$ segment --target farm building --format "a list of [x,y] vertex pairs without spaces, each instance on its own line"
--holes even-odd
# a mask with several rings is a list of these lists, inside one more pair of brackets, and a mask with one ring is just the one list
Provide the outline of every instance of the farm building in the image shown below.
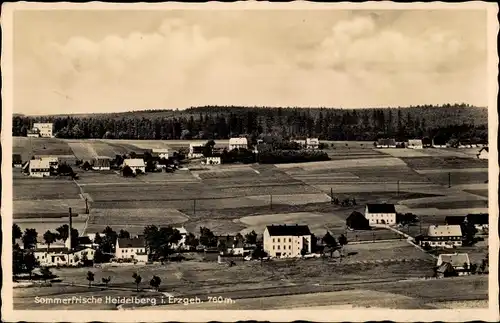
[[306,141],[306,149],[318,149],[319,147],[319,139],[317,138],[307,138]]
[[463,253],[459,254],[455,253],[453,254],[440,254],[437,261],[437,266],[439,267],[446,263],[451,265],[454,271],[459,275],[465,275],[469,274],[470,262],[469,258],[467,253]]
[[306,225],[297,225],[275,225],[267,226],[263,234],[264,244],[264,250],[270,257],[300,257],[303,249],[305,249],[306,253],[311,253],[312,247],[312,236],[309,227]]
[[432,147],[437,148],[445,148],[447,147],[447,143],[448,141],[446,137],[442,136],[436,136],[432,138]]
[[115,256],[116,259],[124,259],[133,261],[144,262],[148,262],[148,257],[145,239],[141,237],[137,237],[135,238],[118,238],[116,243]]
[[21,168],[23,164],[22,162],[22,158],[20,154],[13,154],[12,157],[12,163],[13,167],[17,168]]
[[221,158],[222,157],[217,156],[213,156],[211,157],[206,157],[204,163],[207,165],[220,165],[222,163]]
[[487,160],[489,155],[489,151],[488,147],[482,147],[484,148],[480,148],[482,149],[478,151],[480,152],[476,155],[478,159],[485,159]]
[[32,138],[36,138],[40,137],[40,135],[37,129],[33,130],[28,130],[27,133],[27,137]]
[[228,235],[226,236],[219,236],[217,237],[219,250],[224,249],[222,252],[223,254],[242,255],[243,255],[245,250],[245,246],[244,239],[238,239],[237,237]]
[[146,166],[143,159],[137,158],[133,158],[135,159],[125,159],[123,163],[123,167],[128,166],[131,168],[134,173],[137,173],[138,169],[141,172],[145,173],[145,166]]
[[230,138],[229,141],[229,151],[233,150],[234,149],[248,149],[248,143],[247,138],[243,137],[239,137],[241,138]]
[[396,224],[396,212],[394,204],[367,204],[365,208],[365,218],[369,221],[370,225],[375,224],[384,224],[391,225]]
[[92,261],[94,257],[95,252],[92,248],[84,246],[78,246],[72,249],[65,247],[38,248],[34,250],[34,255],[37,260],[40,264],[42,266],[52,267],[57,266],[77,266],[83,264],[85,259]]
[[190,248],[190,246],[186,245],[186,238],[188,234],[188,231],[183,227],[177,227],[173,229],[175,229],[178,230],[181,236],[181,239],[176,243],[171,245],[173,249],[189,250]]
[[487,213],[481,213],[477,214],[468,214],[465,218],[465,222],[470,223],[474,224],[474,225],[477,230],[481,230],[488,229],[489,227],[489,214]]
[[446,216],[445,219],[445,224],[448,225],[460,225],[464,223],[466,217],[464,216]]
[[104,157],[98,157],[93,160],[92,167],[93,170],[110,170],[110,158]]
[[33,159],[36,159],[45,160],[49,162],[49,167],[51,167],[55,169],[57,169],[59,165],[59,159],[57,156],[43,155],[38,155]]
[[458,274],[450,263],[446,262],[445,262],[438,266],[436,268],[436,277],[439,278],[443,278],[457,276]]
[[51,123],[35,123],[34,122],[32,131],[33,130],[37,131],[40,137],[45,137],[49,138],[53,137],[53,124]]
[[422,246],[427,244],[431,247],[436,247],[451,248],[458,247],[462,246],[462,231],[460,225],[431,225],[428,229],[427,235],[423,237],[420,242]]
[[408,143],[407,148],[412,149],[423,149],[423,143],[421,139],[411,139],[407,141],[409,142]]
[[381,138],[380,140],[379,138],[375,144],[376,148],[396,148],[396,143],[395,139],[389,138]]
[[46,159],[33,159],[29,161],[29,175],[33,177],[46,177],[50,176],[50,165],[48,160]]
[[204,156],[203,152],[204,150],[205,145],[200,143],[201,144],[197,144],[191,143],[189,149],[188,158],[192,159],[195,158],[200,158]]
[[346,220],[346,224],[348,228],[355,230],[365,230],[370,229],[369,221],[364,215],[359,212],[355,211],[353,211]]
[[162,159],[163,158],[168,159],[173,156],[173,152],[170,152],[169,149],[164,148],[166,149],[153,149],[152,152],[152,156],[156,158]]

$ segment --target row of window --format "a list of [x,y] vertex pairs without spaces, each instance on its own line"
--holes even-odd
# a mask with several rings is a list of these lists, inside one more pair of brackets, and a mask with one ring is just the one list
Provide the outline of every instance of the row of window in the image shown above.
[[[288,242],[291,243],[292,241],[292,239],[290,238],[288,238]],[[279,237],[278,239],[277,237],[277,242],[279,243],[281,242]],[[272,240],[273,244],[274,243],[276,242],[274,237]],[[283,238],[283,242],[286,242],[286,238]]]
[[[144,249],[133,249],[129,251],[132,253],[140,253],[145,252]],[[127,253],[128,251],[128,249],[124,249],[123,252],[123,253]]]
[[34,172],[48,172],[51,170],[49,169],[43,169],[33,168],[29,171]]
[[[276,249],[279,250],[280,250],[280,245],[277,245],[276,247],[277,247]],[[288,249],[291,250],[291,245],[288,245]],[[286,250],[286,246],[283,246],[283,250]],[[275,245],[273,245],[273,251],[274,249],[275,251]]]

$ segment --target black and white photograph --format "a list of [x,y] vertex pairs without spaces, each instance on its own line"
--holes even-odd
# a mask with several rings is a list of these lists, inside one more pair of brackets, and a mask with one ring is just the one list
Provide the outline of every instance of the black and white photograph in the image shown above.
[[263,320],[394,321],[498,321],[498,153],[497,149],[498,5],[484,2],[458,3],[365,3],[336,5],[304,2],[272,3],[253,2],[173,4],[49,3],[11,3],[2,5],[2,251],[2,311],[8,319],[38,322],[100,320],[126,322],[150,320],[203,321]]

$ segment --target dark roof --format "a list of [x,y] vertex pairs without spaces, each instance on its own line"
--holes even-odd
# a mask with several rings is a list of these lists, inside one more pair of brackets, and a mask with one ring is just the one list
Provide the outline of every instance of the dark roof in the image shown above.
[[368,212],[371,213],[396,213],[395,207],[394,204],[367,204]]
[[145,240],[141,238],[119,238],[118,241],[118,246],[121,248],[140,248],[145,247]]
[[109,158],[95,158],[93,162],[93,166],[98,167],[110,167],[110,162]]
[[363,214],[357,211],[353,211],[348,217],[346,220],[352,219],[350,220],[357,219],[366,219]]
[[349,228],[354,229],[368,229],[369,227],[369,220],[365,218],[365,216],[361,213],[357,211],[353,211],[348,217],[346,220],[346,224]]
[[12,157],[12,161],[15,163],[22,163],[22,158],[20,154],[13,154]]
[[468,214],[466,218],[468,222],[472,223],[476,225],[482,225],[489,224],[489,214],[487,213],[482,213],[478,214]]
[[89,237],[87,236],[82,236],[84,237],[79,237],[78,239],[78,243],[81,244],[91,244],[93,243]]
[[306,225],[301,225],[295,224],[297,225],[275,225],[267,226],[268,233],[272,236],[296,236],[311,235],[311,233],[308,226]]
[[463,223],[465,219],[465,216],[446,216],[445,219],[445,223],[449,225],[459,225]]
[[479,153],[483,151],[484,149],[486,152],[490,152],[489,151],[488,147],[484,147],[480,149],[482,150],[479,151]]
[[378,145],[385,145],[392,146],[396,145],[396,143],[395,139],[389,138],[380,138],[382,139],[378,139],[377,142]]

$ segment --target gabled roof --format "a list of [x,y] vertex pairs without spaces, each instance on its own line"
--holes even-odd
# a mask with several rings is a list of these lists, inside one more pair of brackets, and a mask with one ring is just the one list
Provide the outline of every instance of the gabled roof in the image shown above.
[[99,157],[93,160],[93,166],[98,167],[110,167],[110,159],[108,158],[103,157]]
[[445,223],[448,225],[459,225],[463,223],[466,217],[464,216],[446,216],[445,219]]
[[81,244],[91,244],[94,242],[87,236],[83,236],[78,238],[78,243]]
[[365,216],[361,213],[357,211],[353,211],[348,217],[346,220],[350,220],[359,219],[366,220]]
[[454,270],[453,265],[447,262],[444,262],[438,267],[437,272],[440,273],[453,272]]
[[247,145],[248,143],[247,138],[243,137],[239,137],[241,138],[230,138],[229,141],[229,145]]
[[377,144],[380,145],[395,146],[396,144],[396,143],[395,139],[389,138],[382,138],[377,140]]
[[479,152],[480,153],[483,151],[489,152],[489,148],[488,147],[484,147],[480,149]]
[[409,141],[408,139],[408,144],[411,145],[423,145],[423,143],[421,139],[410,139]]
[[430,225],[428,231],[428,236],[431,237],[443,237],[458,236],[462,236],[462,232],[461,227],[460,225]]
[[452,265],[454,267],[463,267],[464,262],[465,263],[470,264],[470,261],[467,253],[462,253],[460,254],[457,253],[453,254],[440,254],[437,262],[438,266],[443,264],[444,263],[448,263]]
[[145,164],[143,159],[137,158],[133,158],[135,159],[125,159],[123,163],[123,166],[136,167],[145,167]]
[[395,207],[394,204],[389,204],[383,203],[385,204],[367,204],[366,206],[368,210],[369,213],[396,213]]
[[482,225],[489,224],[489,214],[487,213],[480,213],[478,214],[468,214],[466,217],[467,222],[477,225]]
[[306,225],[300,225],[297,224],[293,225],[275,225],[267,226],[266,228],[268,231],[270,236],[298,236],[311,235],[311,233],[308,226]]
[[49,169],[50,167],[49,160],[47,159],[32,159],[34,160],[30,160],[29,168],[32,169]]
[[181,235],[186,234],[188,234],[187,230],[183,227],[175,227],[177,228],[173,228],[179,231]]
[[143,238],[136,237],[138,238],[119,238],[117,239],[119,248],[142,248],[146,246],[145,241]]

